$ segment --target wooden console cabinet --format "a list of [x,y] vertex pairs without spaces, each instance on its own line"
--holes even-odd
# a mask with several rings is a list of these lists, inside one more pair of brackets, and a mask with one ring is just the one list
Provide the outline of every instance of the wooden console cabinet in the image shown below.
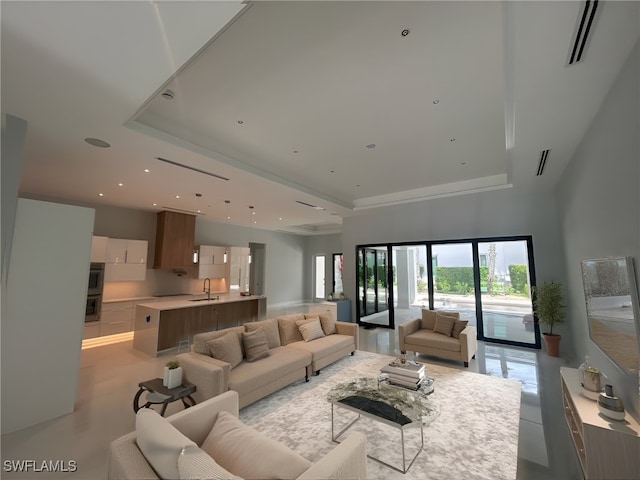
[[562,397],[565,415],[574,444],[578,455],[585,479],[632,479],[636,480],[640,478],[640,425],[627,413],[624,421],[614,421],[600,415],[596,401],[586,398],[582,393],[578,370],[573,368],[561,367]]

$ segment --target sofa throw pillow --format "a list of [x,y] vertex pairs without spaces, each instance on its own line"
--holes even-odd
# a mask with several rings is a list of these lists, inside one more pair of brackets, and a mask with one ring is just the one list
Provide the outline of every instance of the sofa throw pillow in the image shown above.
[[333,317],[333,315],[329,312],[325,313],[309,314],[305,314],[305,318],[309,318],[311,319],[315,317],[319,317],[321,323],[322,329],[325,335],[330,335],[336,333],[336,322]]
[[221,480],[242,480],[241,477],[236,476],[226,470],[216,463],[214,459],[197,446],[190,446],[184,448],[178,457],[178,470],[180,479],[189,480],[200,480],[204,479]]
[[241,344],[235,331],[231,331],[222,336],[206,342],[212,357],[230,364],[232,369],[241,363],[243,359],[243,354]]
[[265,357],[269,355],[269,348],[267,338],[262,328],[259,328],[251,332],[243,332],[243,343],[247,361],[252,362]]
[[436,314],[436,319],[433,332],[440,333],[451,337],[453,328],[456,318],[452,316],[445,315],[438,312]]
[[436,311],[426,309],[422,309],[421,329],[433,330],[435,325],[436,315]]
[[325,336],[320,321],[319,317],[313,317],[300,321],[296,322],[300,331],[305,342],[309,342],[311,341]]
[[267,338],[269,348],[275,348],[281,346],[278,324],[277,320],[274,318],[260,321],[246,323],[244,326],[246,332],[250,332],[259,329],[257,328],[262,328]]
[[136,413],[136,444],[149,464],[160,478],[167,479],[180,478],[178,468],[178,458],[182,450],[186,447],[197,447],[195,443],[179,431],[169,422],[152,409],[142,408]]
[[468,325],[468,321],[456,320],[455,319],[454,325],[452,331],[452,337],[457,338],[459,339],[462,331]]
[[281,345],[284,346],[297,341],[302,341],[303,339],[296,322],[298,320],[304,321],[304,314],[300,313],[298,314],[294,314],[282,316],[277,318],[280,337]]
[[250,479],[295,479],[312,466],[310,462],[284,445],[245,425],[235,416],[225,411],[221,411],[211,431],[202,444],[202,449],[210,455],[217,463],[230,472],[243,478]]
[[193,351],[200,354],[207,355],[211,355],[208,347],[206,343],[210,340],[220,337],[231,331],[236,332],[239,340],[241,343],[242,333],[246,329],[242,326],[238,327],[232,327],[220,330],[213,331],[196,334],[193,337]]

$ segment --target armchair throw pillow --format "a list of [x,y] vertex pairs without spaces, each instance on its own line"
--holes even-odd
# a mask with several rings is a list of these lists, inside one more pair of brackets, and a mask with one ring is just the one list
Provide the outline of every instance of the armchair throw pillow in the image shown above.
[[426,309],[422,309],[421,329],[433,330],[435,325],[436,315],[436,311]]
[[242,480],[241,477],[237,477],[226,470],[216,463],[214,459],[197,446],[190,446],[184,448],[178,457],[178,470],[180,479],[191,480],[211,479],[214,480]]
[[436,312],[436,319],[433,332],[440,333],[451,337],[453,328],[456,318],[454,317],[442,314],[440,312]]
[[452,336],[459,339],[462,331],[468,325],[468,321],[456,320],[455,320],[452,332]]
[[250,479],[295,479],[312,466],[311,462],[282,444],[245,425],[235,416],[225,411],[221,411],[212,429],[202,445],[202,449],[210,455],[217,463],[230,472],[243,478]]

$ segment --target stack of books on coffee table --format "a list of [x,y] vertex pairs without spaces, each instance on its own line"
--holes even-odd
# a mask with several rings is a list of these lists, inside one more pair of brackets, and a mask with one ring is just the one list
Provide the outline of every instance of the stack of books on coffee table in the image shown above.
[[413,362],[408,362],[403,364],[398,362],[394,362],[381,368],[381,373],[386,375],[389,384],[417,391],[425,380],[426,378],[425,365]]

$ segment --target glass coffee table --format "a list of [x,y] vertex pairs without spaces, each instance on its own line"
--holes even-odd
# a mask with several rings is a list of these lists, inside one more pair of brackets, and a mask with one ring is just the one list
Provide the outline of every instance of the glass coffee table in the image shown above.
[[[406,473],[422,450],[424,443],[424,425],[430,423],[439,415],[439,409],[436,403],[424,393],[417,391],[412,391],[392,386],[378,378],[357,378],[350,381],[341,383],[333,387],[327,394],[327,399],[331,404],[332,440],[335,441],[363,416],[393,427],[399,430],[402,453],[402,469],[371,455],[369,457],[398,471]],[[420,429],[420,444],[417,452],[407,465],[405,442],[405,431],[412,428]],[[336,410],[346,410],[357,413],[357,417],[336,434],[335,425]]]

